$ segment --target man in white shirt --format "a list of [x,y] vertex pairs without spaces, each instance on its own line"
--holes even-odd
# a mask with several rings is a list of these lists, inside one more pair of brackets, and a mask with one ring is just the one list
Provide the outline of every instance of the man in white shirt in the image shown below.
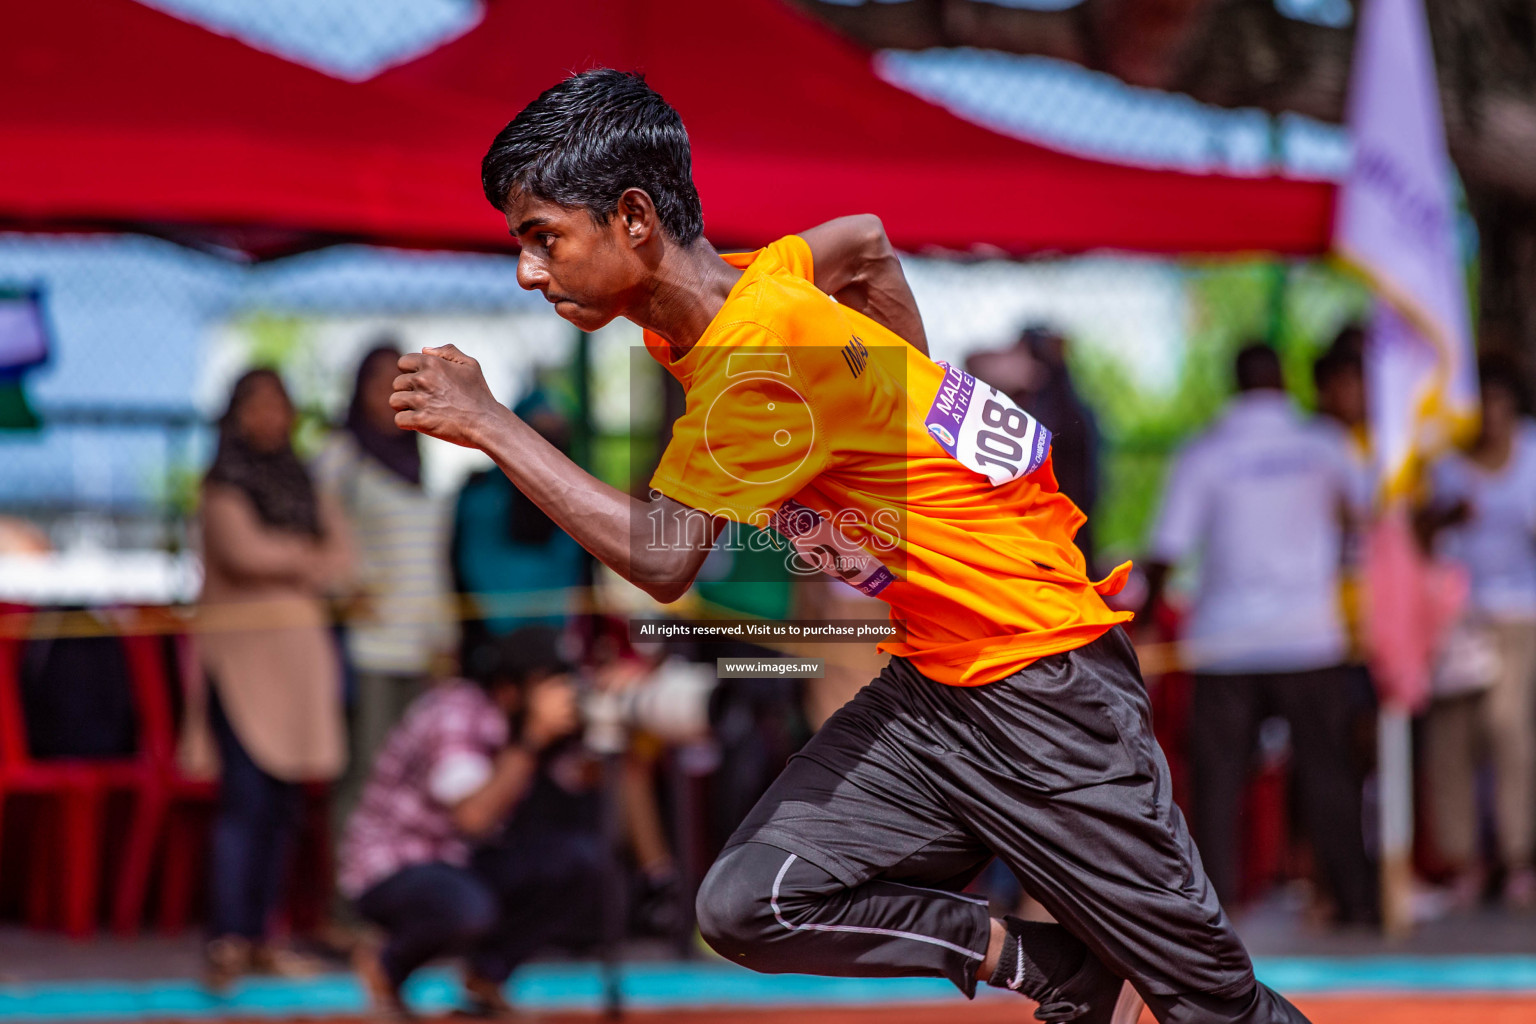
[[1194,835],[1209,874],[1223,902],[1237,899],[1243,795],[1261,721],[1281,716],[1290,724],[1296,802],[1343,922],[1370,922],[1377,916],[1376,887],[1361,835],[1361,786],[1350,760],[1351,691],[1347,668],[1348,642],[1340,606],[1340,573],[1346,524],[1364,499],[1364,479],[1339,434],[1304,418],[1287,396],[1275,351],[1255,344],[1239,352],[1236,362],[1238,394],[1224,414],[1180,453],[1170,476],[1149,549],[1149,609],[1158,600],[1170,567],[1198,556],[1197,588],[1184,633],[1184,656],[1195,672],[1191,745]]

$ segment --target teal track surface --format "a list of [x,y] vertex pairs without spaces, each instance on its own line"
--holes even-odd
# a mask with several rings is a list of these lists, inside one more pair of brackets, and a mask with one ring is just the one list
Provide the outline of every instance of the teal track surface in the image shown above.
[[[224,997],[214,997],[194,981],[108,982],[54,982],[43,984],[0,984],[0,1019],[122,1021],[234,1016],[283,1018],[358,1014],[366,1009],[362,992],[350,975],[336,974],[301,980],[251,979],[236,986]],[[719,962],[626,965],[621,974],[625,1005],[638,1011],[735,1006],[748,1008],[883,1006],[957,1001],[960,997],[947,982],[927,979],[842,979],[792,975],[767,977]],[[1536,993],[1536,956],[1291,958],[1261,960],[1256,964],[1262,980],[1291,995],[1362,993]],[[511,994],[516,1004],[533,1011],[589,1011],[601,1008],[605,982],[599,967],[591,964],[536,964],[523,969],[512,979]],[[408,994],[416,1006],[429,1013],[454,1006],[458,989],[453,971],[434,967],[413,977]]]

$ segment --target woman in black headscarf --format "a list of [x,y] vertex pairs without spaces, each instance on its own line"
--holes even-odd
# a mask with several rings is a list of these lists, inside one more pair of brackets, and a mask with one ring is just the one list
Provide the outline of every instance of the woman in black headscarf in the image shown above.
[[398,428],[394,423],[394,411],[389,402],[401,352],[393,342],[385,341],[372,348],[359,363],[353,395],[343,426],[360,452],[402,481],[414,487],[420,487],[422,466],[419,433]]
[[[288,971],[297,967],[293,956],[268,945],[268,922],[282,893],[289,850],[300,813],[300,782],[335,779],[345,760],[340,670],[323,595],[341,585],[351,560],[346,530],[339,514],[319,493],[291,444],[295,413],[279,375],[270,370],[252,370],[237,380],[219,427],[218,451],[203,483],[201,514],[205,579],[199,608],[198,652],[208,685],[187,715],[193,729],[184,751],[194,771],[209,764],[207,743],[199,743],[198,724],[210,724],[218,756],[221,789],[211,857],[210,941],[206,951],[210,982],[220,986],[246,970]],[[206,718],[198,706],[206,695]]]

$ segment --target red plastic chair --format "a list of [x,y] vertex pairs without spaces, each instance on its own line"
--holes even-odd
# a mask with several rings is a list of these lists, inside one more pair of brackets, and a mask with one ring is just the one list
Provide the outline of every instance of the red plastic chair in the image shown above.
[[[176,731],[171,695],[173,685],[165,663],[163,638],[157,636],[125,637],[130,677],[133,681],[140,745],[151,780],[141,789],[112,905],[113,930],[129,936],[140,927],[155,866],[155,853],[161,852],[159,925],[165,929],[170,916],[170,930],[179,930],[185,922],[198,862],[202,859],[198,834],[189,832],[183,811],[188,803],[211,804],[218,791],[214,782],[188,778],[176,762]],[[183,674],[191,654],[185,635],[175,637]]]
[[[206,838],[186,812],[196,805],[212,805],[218,792],[215,781],[190,778],[179,767],[176,756],[176,727],[171,696],[173,684],[165,661],[162,636],[128,636],[123,640],[133,686],[143,771],[148,775],[140,789],[111,907],[113,931],[125,936],[135,934],[141,925],[151,883],[156,875],[156,853],[160,854],[158,925],[162,931],[178,932],[186,925]],[[184,685],[188,671],[195,671],[188,637],[178,634],[174,639],[182,678],[174,685]]]
[[[135,802],[124,849],[124,864],[151,857],[156,826],[146,813],[158,798],[159,774],[144,743],[133,758],[106,760],[82,759],[34,759],[30,753],[23,714],[19,671],[24,635],[36,611],[22,606],[4,605],[0,607],[0,751],[0,827],[3,823],[5,798],[18,794],[42,798],[44,815],[32,833],[32,859],[27,897],[28,919],[36,927],[47,927],[56,922],[72,937],[86,937],[95,930],[102,870],[103,811],[107,795],[118,790],[133,794]],[[153,637],[127,637],[124,641],[135,691],[152,684]]]

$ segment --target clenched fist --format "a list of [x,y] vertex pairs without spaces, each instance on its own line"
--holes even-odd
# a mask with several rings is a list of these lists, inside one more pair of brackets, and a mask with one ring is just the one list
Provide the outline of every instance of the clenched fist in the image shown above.
[[506,410],[492,395],[477,361],[461,352],[453,344],[402,355],[398,364],[401,373],[394,381],[390,404],[396,412],[394,422],[399,428],[417,431],[464,447],[480,447],[479,431]]

